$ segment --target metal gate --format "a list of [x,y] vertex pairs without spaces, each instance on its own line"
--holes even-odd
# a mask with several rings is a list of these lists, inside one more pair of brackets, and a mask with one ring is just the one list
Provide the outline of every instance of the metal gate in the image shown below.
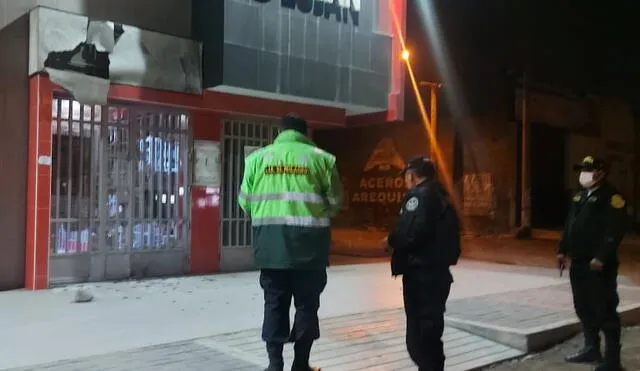
[[278,134],[279,130],[277,123],[271,120],[249,119],[230,119],[223,121],[223,142],[222,146],[223,156],[221,200],[222,204],[221,233],[221,269],[228,271],[248,269],[254,267],[251,245],[251,225],[250,220],[244,213],[237,203],[237,199],[244,171],[244,158],[257,148],[270,144]]
[[189,157],[191,145],[189,118],[185,113],[148,107],[110,104],[106,106],[90,106],[60,97],[53,100],[52,125],[52,160],[50,268],[49,275],[51,284],[179,274],[187,272],[189,249],[189,188]]

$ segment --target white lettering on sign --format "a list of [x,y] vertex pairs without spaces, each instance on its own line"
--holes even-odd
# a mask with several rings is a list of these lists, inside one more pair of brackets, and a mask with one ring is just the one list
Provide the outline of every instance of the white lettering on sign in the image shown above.
[[322,2],[330,4],[335,4],[333,3],[337,2],[340,7],[342,8],[346,8],[348,9],[356,12],[360,12],[361,8],[361,0],[336,0],[338,1],[330,0],[316,0],[316,2]]
[[377,203],[381,204],[396,203],[400,203],[404,196],[404,181],[402,177],[381,177],[365,177],[360,180],[359,191],[354,193],[350,201],[356,203]]
[[146,166],[152,167],[155,172],[177,173],[179,169],[180,161],[179,157],[180,153],[179,148],[179,143],[171,140],[166,140],[156,137],[148,136],[145,138],[139,140],[139,149],[141,157],[139,162],[138,169],[141,170]]
[[[361,0],[280,0],[281,7],[291,9],[296,9],[301,12],[306,14],[310,13],[317,17],[324,16],[325,19],[329,19],[334,18],[337,22],[348,23],[349,19],[354,26],[359,26],[359,15],[361,8]],[[256,2],[266,4],[273,0],[253,0]]]
[[39,156],[38,159],[38,164],[40,165],[51,166],[52,162],[52,160],[51,156]]

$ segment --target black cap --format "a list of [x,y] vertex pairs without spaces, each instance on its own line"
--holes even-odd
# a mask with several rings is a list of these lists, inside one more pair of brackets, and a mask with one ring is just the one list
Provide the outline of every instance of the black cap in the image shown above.
[[417,176],[422,177],[431,178],[435,177],[436,170],[435,165],[432,160],[427,157],[423,156],[419,156],[412,159],[407,163],[401,174],[405,174],[409,170],[413,171]]
[[281,122],[282,130],[294,130],[306,135],[308,131],[308,126],[306,121],[297,114],[291,113],[283,117]]
[[595,157],[591,156],[586,156],[580,164],[574,165],[574,171],[603,171],[608,172],[608,165],[606,161],[600,158]]

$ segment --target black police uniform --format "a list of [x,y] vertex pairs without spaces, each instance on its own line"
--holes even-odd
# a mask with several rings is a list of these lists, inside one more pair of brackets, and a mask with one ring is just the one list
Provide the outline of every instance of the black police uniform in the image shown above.
[[[592,191],[584,190],[574,196],[565,229],[559,245],[558,253],[571,258],[570,277],[575,311],[582,324],[585,340],[584,349],[575,355],[567,357],[567,361],[580,363],[600,362],[601,358],[599,332],[603,332],[606,344],[604,361],[595,370],[620,370],[620,345],[621,327],[617,307],[619,303],[617,288],[617,280],[619,263],[617,249],[624,235],[627,224],[627,217],[624,198],[609,184],[605,182]],[[576,166],[576,170],[606,170],[606,165],[604,161],[587,156],[581,164]],[[603,263],[603,269],[599,271],[591,270],[590,263],[594,258]]]
[[[327,283],[327,274],[326,269],[294,270],[272,270],[262,269],[260,275],[260,285],[264,292],[264,318],[262,330],[262,338],[267,344],[267,350],[270,360],[268,371],[281,370],[284,365],[282,357],[284,343],[293,342],[295,355],[293,370],[309,371],[318,369],[308,366],[310,352],[314,341],[320,337],[320,331],[318,313],[320,305],[320,297]],[[292,298],[296,309],[293,325],[290,329],[290,310]]]
[[403,275],[403,293],[407,325],[406,340],[408,352],[411,358],[421,370],[436,371],[444,370],[445,357],[442,340],[444,328],[444,314],[453,279],[449,269],[451,264],[445,252],[452,247],[447,245],[457,238],[459,244],[460,232],[457,224],[452,228],[442,223],[442,217],[447,209],[452,207],[447,200],[447,193],[437,181],[427,180],[410,190],[404,198],[399,219],[388,238],[388,242],[393,250],[391,266],[393,276]]

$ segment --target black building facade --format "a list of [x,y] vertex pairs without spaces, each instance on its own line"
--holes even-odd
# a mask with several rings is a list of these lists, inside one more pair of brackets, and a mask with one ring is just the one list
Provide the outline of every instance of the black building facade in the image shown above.
[[379,6],[386,1],[336,0],[193,0],[193,36],[203,42],[204,88],[225,92],[246,94],[269,98],[283,96],[290,100],[345,107],[349,115],[386,111],[391,87],[393,36],[384,30],[382,24],[388,10]]

